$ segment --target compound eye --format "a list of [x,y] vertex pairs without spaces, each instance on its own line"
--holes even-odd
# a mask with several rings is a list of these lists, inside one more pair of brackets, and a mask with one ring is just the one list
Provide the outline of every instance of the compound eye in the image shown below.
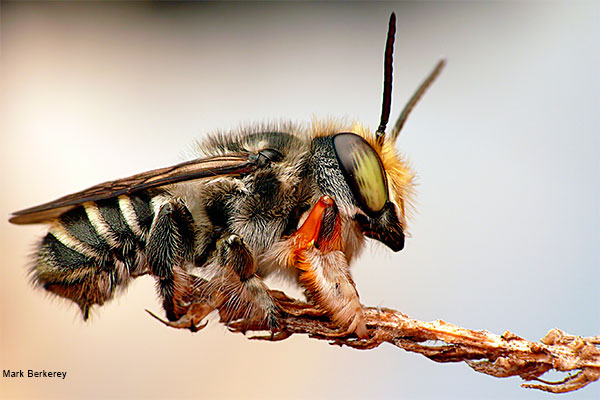
[[377,216],[381,211],[388,200],[388,192],[387,181],[383,165],[378,155],[365,139],[353,133],[339,133],[333,137],[333,144],[338,161],[343,174],[359,206],[365,213],[371,217]]

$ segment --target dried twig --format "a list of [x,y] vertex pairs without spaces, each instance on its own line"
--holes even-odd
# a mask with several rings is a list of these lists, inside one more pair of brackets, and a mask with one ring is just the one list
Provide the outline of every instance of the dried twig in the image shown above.
[[[569,335],[557,329],[553,329],[539,342],[528,341],[508,331],[500,336],[486,331],[476,331],[463,328],[442,321],[426,322],[415,320],[395,310],[384,308],[364,308],[369,335],[365,340],[338,330],[322,312],[313,305],[289,298],[281,291],[270,291],[281,307],[280,329],[274,333],[265,328],[264,322],[244,320],[226,323],[232,332],[265,331],[267,335],[249,337],[255,339],[276,341],[285,339],[294,334],[306,334],[312,338],[330,341],[331,344],[344,345],[358,349],[372,349],[385,342],[390,343],[407,351],[419,353],[437,362],[465,362],[476,371],[497,377],[519,376],[525,380],[537,382],[521,384],[523,387],[537,389],[554,393],[562,393],[577,390],[600,378],[600,336],[585,338]],[[210,310],[201,307],[196,315],[188,315],[185,324],[162,321],[171,327],[184,328],[196,331],[204,326],[198,326]],[[550,382],[540,379],[541,375],[552,369],[573,374],[558,382]]]

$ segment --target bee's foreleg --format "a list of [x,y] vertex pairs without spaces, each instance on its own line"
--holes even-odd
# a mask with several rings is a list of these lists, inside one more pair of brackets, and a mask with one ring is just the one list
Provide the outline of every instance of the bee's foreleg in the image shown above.
[[223,270],[213,281],[213,285],[223,294],[223,302],[219,307],[221,318],[224,322],[230,322],[241,319],[246,320],[254,320],[259,319],[267,324],[269,329],[274,330],[278,327],[277,317],[278,309],[266,286],[260,277],[256,276],[256,261],[251,252],[239,236],[232,234],[227,234],[217,241],[216,250],[216,260]]
[[291,242],[294,247],[292,260],[299,273],[299,282],[306,289],[309,298],[328,313],[333,321],[344,329],[343,334],[354,332],[360,338],[368,337],[365,319],[357,290],[348,270],[348,264],[343,251],[343,243],[341,233],[341,223],[338,210],[333,199],[328,196],[323,196],[313,208],[304,223],[292,236]]
[[192,215],[180,199],[174,199],[162,205],[151,228],[146,246],[146,254],[151,272],[157,280],[157,289],[163,300],[163,306],[170,321],[174,321],[186,313],[188,304],[185,299],[190,289],[191,280],[183,267],[185,262],[193,260],[194,249],[195,231]]

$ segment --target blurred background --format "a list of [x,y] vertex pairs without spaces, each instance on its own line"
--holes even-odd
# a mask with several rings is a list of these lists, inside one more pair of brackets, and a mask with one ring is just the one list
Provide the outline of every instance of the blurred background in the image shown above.
[[[90,323],[83,323],[76,308],[30,287],[26,272],[30,254],[45,228],[41,226],[14,227],[6,222],[10,212],[42,203],[101,182],[182,161],[196,139],[214,130],[228,130],[257,121],[286,120],[309,123],[314,116],[354,118],[376,129],[380,112],[383,50],[390,11],[397,13],[393,117],[442,55],[449,65],[408,120],[398,143],[418,173],[418,200],[405,250],[395,255],[382,246],[372,246],[352,268],[363,304],[392,307],[421,320],[442,319],[465,327],[501,333],[506,329],[535,341],[555,327],[583,337],[600,334],[600,192],[599,133],[600,7],[598,2],[390,3],[277,4],[55,3],[1,3],[2,112],[0,154],[2,185],[0,232],[0,369],[67,370],[67,379],[0,379],[1,398],[117,398],[330,399],[334,398],[479,399],[540,399],[549,395],[520,388],[520,378],[497,379],[473,372],[466,364],[439,364],[388,345],[369,351],[357,351],[298,336],[279,343],[254,342],[228,332],[211,317],[211,326],[196,334],[166,328],[143,312],[147,308],[160,313],[151,278],[136,279],[125,294],[95,312]],[[600,398],[600,382],[561,398],[585,399]]]

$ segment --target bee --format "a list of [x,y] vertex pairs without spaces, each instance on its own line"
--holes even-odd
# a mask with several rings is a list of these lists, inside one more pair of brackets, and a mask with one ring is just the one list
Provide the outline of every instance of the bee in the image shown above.
[[50,227],[39,243],[31,275],[34,284],[53,294],[77,303],[86,321],[91,309],[110,300],[134,278],[150,274],[154,279],[169,325],[197,330],[206,315],[217,309],[222,321],[259,320],[271,331],[279,328],[277,305],[263,279],[276,273],[289,277],[304,289],[307,297],[345,332],[365,338],[367,331],[358,293],[348,268],[364,246],[367,238],[381,242],[395,252],[402,250],[405,242],[406,213],[411,201],[414,174],[394,145],[410,112],[444,67],[445,60],[440,60],[407,103],[391,131],[386,133],[391,107],[392,73],[395,15],[390,16],[384,59],[384,88],[380,123],[375,133],[363,125],[316,121],[307,129],[288,124],[277,124],[209,136],[198,145],[198,158],[178,164],[103,183],[44,204],[13,213],[10,222],[17,224],[45,223]]

